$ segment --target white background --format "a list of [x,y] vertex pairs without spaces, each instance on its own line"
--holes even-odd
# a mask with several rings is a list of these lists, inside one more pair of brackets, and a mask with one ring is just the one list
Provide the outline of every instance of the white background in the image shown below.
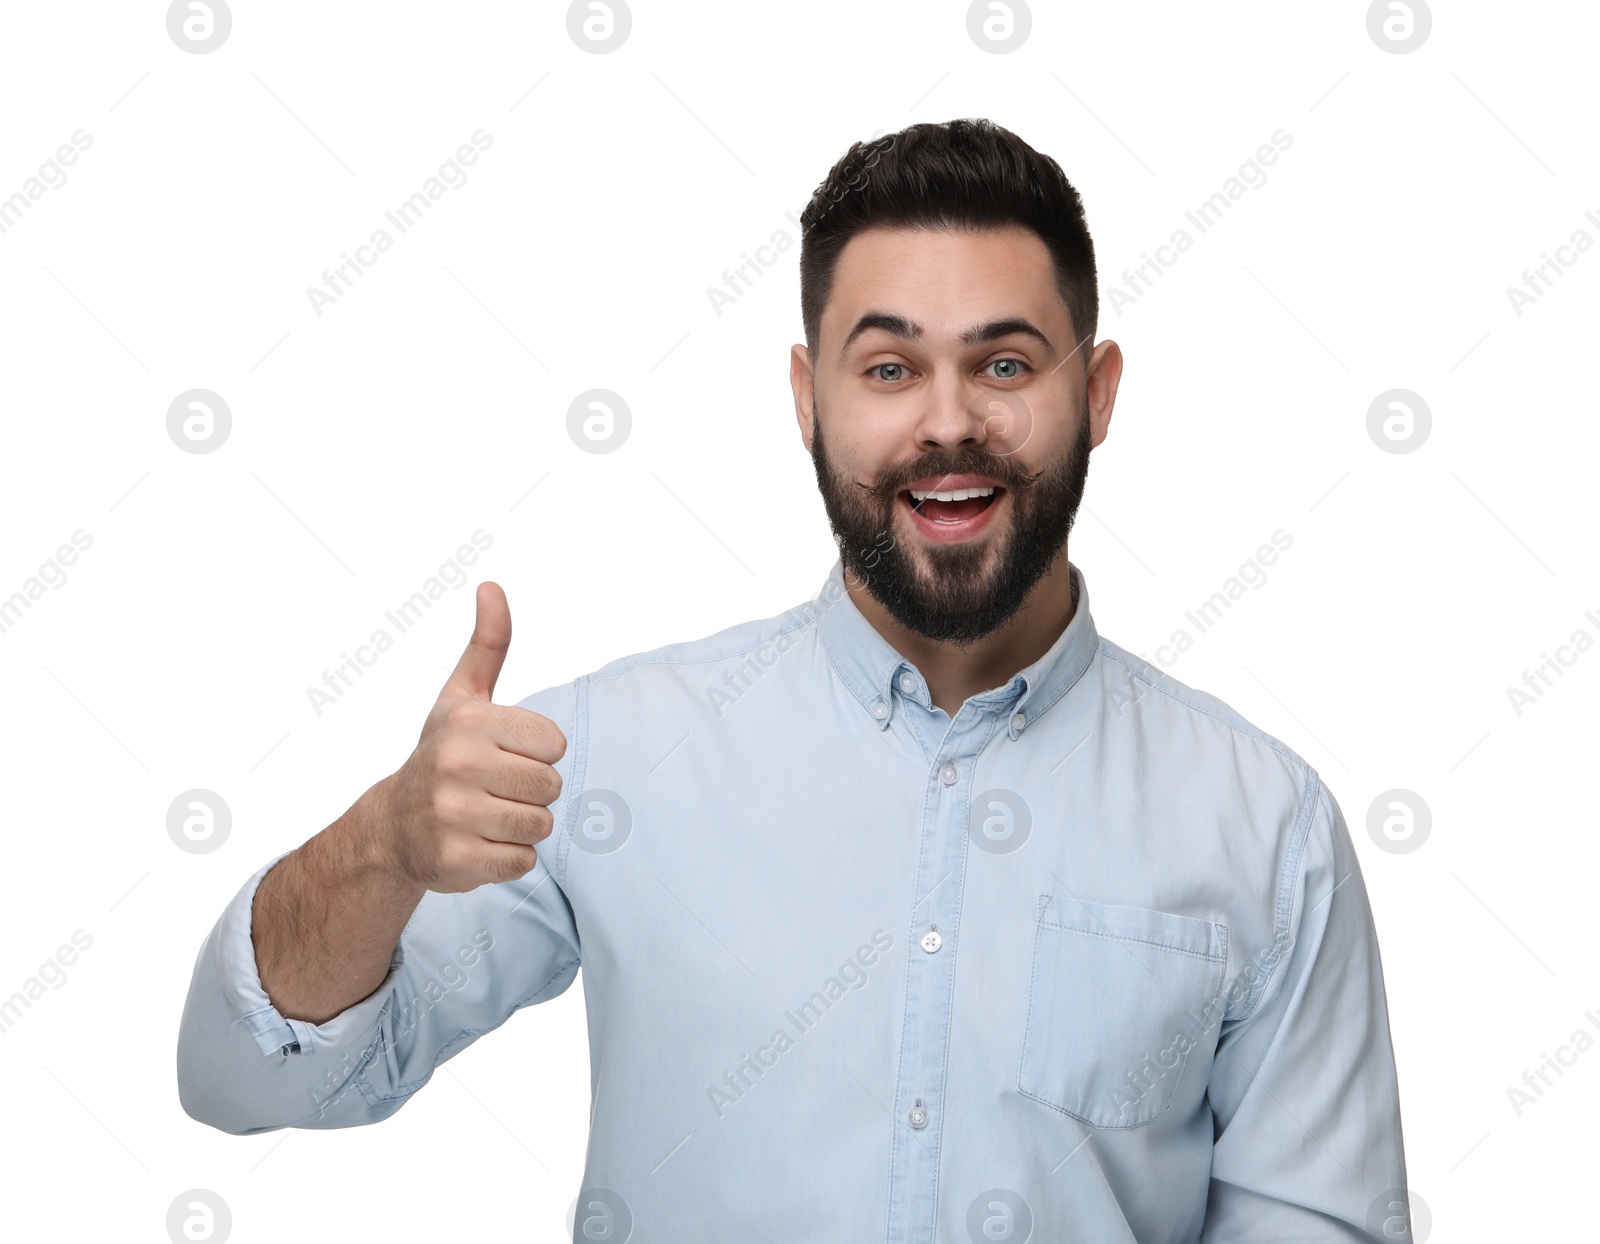
[[[212,1189],[230,1205],[238,1242],[346,1235],[558,1239],[582,1175],[589,1104],[581,983],[462,1053],[393,1119],[375,1128],[227,1138],[182,1114],[173,1071],[177,1024],[199,942],[250,871],[321,828],[403,759],[472,626],[472,583],[493,577],[509,594],[517,635],[496,698],[509,702],[621,656],[784,610],[815,594],[835,555],[786,382],[799,323],[796,214],[851,141],[917,121],[986,115],[1057,159],[1083,195],[1102,270],[1100,336],[1122,344],[1127,372],[1071,543],[1104,635],[1148,656],[1279,527],[1294,545],[1169,671],[1280,737],[1325,775],[1355,836],[1382,943],[1413,1191],[1429,1204],[1439,1240],[1560,1238],[1590,1218],[1600,1052],[1587,1052],[1518,1117],[1506,1091],[1600,1012],[1593,877],[1596,650],[1519,715],[1505,692],[1600,610],[1593,542],[1597,246],[1518,316],[1505,291],[1581,227],[1600,243],[1593,73],[1599,11],[1588,5],[1435,4],[1429,39],[1403,56],[1374,44],[1363,3],[1036,5],[1030,38],[1003,56],[974,44],[963,4],[635,5],[628,41],[604,56],[577,47],[560,3],[433,6],[235,2],[231,35],[207,55],[179,50],[156,3],[7,6],[0,40],[0,196],[12,194],[80,128],[93,145],[0,236],[0,324],[5,442],[0,597],[20,589],[78,528],[94,543],[0,638],[10,848],[0,942],[0,998],[18,988],[79,928],[94,944],[0,1039],[9,1145],[0,1215],[18,1238],[166,1240],[166,1208],[186,1188]],[[319,717],[305,694],[480,527],[494,546],[454,590]],[[475,166],[338,301],[315,314],[306,292],[480,128],[494,139]],[[1117,315],[1110,289],[1280,128],[1293,146],[1147,293]],[[569,402],[592,387],[623,395],[634,429],[615,453],[582,453],[565,431]],[[234,424],[216,452],[182,453],[165,430],[172,398],[200,386],[226,398]],[[225,797],[234,827],[214,853],[188,854],[167,837],[167,806],[193,786]],[[1394,387],[1425,398],[1433,430],[1414,453],[1384,453],[1367,434],[1368,405]],[[1369,804],[1392,787],[1426,800],[1433,832],[1414,853],[1385,852],[1366,831]],[[705,291],[781,228],[796,244],[720,317]]]

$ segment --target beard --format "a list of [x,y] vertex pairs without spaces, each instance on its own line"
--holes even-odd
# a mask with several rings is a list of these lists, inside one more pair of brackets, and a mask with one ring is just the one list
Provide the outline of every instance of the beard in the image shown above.
[[[1083,495],[1091,447],[1086,390],[1077,436],[1063,455],[1029,475],[1014,458],[965,447],[953,454],[931,453],[885,469],[872,485],[843,478],[828,457],[814,399],[812,457],[825,508],[844,566],[901,626],[928,639],[964,647],[995,632],[1017,613],[1065,545]],[[965,473],[981,474],[1003,487],[1012,514],[1003,531],[958,543],[942,544],[894,536],[899,491],[911,480]]]

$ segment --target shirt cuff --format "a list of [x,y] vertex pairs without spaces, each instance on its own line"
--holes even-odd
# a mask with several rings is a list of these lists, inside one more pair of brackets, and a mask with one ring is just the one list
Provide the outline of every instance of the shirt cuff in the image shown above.
[[396,974],[404,962],[403,940],[397,939],[384,982],[368,997],[318,1025],[284,1017],[272,1003],[260,981],[252,934],[252,908],[256,890],[267,872],[291,852],[285,851],[258,870],[241,888],[219,920],[219,967],[223,992],[264,1055],[309,1055],[324,1047],[335,1049],[349,1046],[376,1029],[377,1021],[389,1001]]

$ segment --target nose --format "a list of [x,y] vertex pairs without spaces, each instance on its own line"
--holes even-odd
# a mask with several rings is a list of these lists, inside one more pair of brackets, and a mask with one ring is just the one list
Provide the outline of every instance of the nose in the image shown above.
[[918,450],[982,447],[995,456],[1010,455],[1027,442],[1033,429],[1032,411],[1020,391],[1000,391],[965,382],[958,375],[945,378],[931,389],[928,404],[918,418],[915,433]]
[[915,430],[915,437],[919,450],[982,447],[988,442],[992,426],[992,412],[987,408],[986,395],[980,388],[963,382],[963,378],[951,369],[930,388],[927,405],[920,413]]

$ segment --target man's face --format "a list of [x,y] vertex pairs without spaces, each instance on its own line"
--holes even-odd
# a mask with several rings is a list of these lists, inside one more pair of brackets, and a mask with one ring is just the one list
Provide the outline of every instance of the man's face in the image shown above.
[[[964,645],[991,633],[1014,615],[1063,549],[1084,489],[1090,449],[1104,437],[1104,418],[1091,419],[1087,372],[1043,242],[1029,230],[1010,229],[977,233],[872,230],[855,236],[843,250],[819,336],[811,405],[810,448],[826,510],[845,564],[899,624],[929,639]],[[925,492],[958,493],[952,501],[920,496]]]

